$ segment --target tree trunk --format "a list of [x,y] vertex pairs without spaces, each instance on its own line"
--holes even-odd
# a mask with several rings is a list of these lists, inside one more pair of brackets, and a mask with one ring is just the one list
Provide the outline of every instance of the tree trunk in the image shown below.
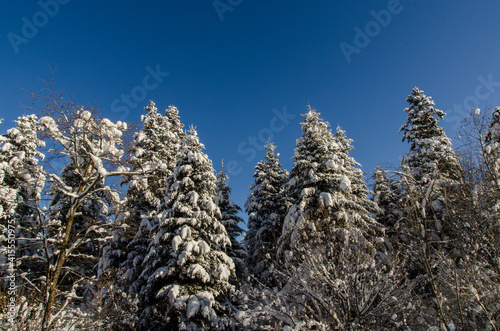
[[[42,321],[42,331],[48,331],[50,328],[52,311],[55,300],[57,287],[60,274],[65,261],[72,227],[77,207],[80,203],[76,203],[72,209],[68,221],[63,242],[61,246],[61,250],[52,279],[47,279],[47,290],[48,298],[46,302],[43,320]],[[51,271],[49,269],[48,273]]]

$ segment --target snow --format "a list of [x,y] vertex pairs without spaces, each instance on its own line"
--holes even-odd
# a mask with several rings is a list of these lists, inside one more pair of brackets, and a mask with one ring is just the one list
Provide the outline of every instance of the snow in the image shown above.
[[325,166],[328,168],[332,169],[336,169],[337,167],[335,163],[331,158],[330,161],[329,159],[326,163],[325,161]]
[[199,249],[199,253],[202,255],[204,255],[210,252],[210,247],[205,241],[201,240],[198,244]]
[[174,251],[176,251],[180,248],[179,247],[182,242],[182,241],[181,237],[177,235],[178,236],[175,236],[172,240],[172,247]]
[[[186,252],[191,253],[196,246],[197,249],[197,246],[195,242],[191,240],[192,241],[187,242],[185,249]],[[195,248],[195,252],[196,254],[196,250]]]
[[194,206],[196,206],[198,201],[199,195],[196,191],[192,191],[190,194],[190,198],[189,199],[190,203]]
[[304,188],[303,190],[302,188],[301,195],[302,197],[306,197],[313,196],[315,193],[316,189],[314,188]]
[[172,285],[168,293],[169,300],[172,305],[176,300],[177,296],[179,295],[180,289],[179,285]]
[[204,206],[208,211],[213,212],[219,209],[212,199],[210,199],[205,201],[204,202]]
[[80,116],[81,116],[82,119],[86,121],[89,121],[91,117],[91,113],[88,111],[83,111]]
[[219,280],[226,281],[228,280],[231,274],[230,270],[228,269],[226,265],[222,264],[220,264],[217,269],[216,274],[216,278],[217,276]]
[[177,264],[180,266],[184,265],[185,264],[188,257],[191,256],[190,252],[184,251],[178,256]]
[[197,264],[194,264],[189,267],[187,273],[189,277],[194,279],[198,279],[204,283],[208,283],[210,280],[210,276],[207,272],[201,265]]
[[201,153],[197,152],[195,152],[189,151],[187,155],[189,164],[190,163],[194,162],[196,163],[201,162],[203,161],[203,157]]
[[191,230],[189,226],[185,225],[184,225],[181,230],[181,235],[180,235],[182,239],[186,239],[187,237],[191,235]]
[[200,303],[197,297],[196,296],[192,296],[189,301],[187,306],[186,313],[186,317],[189,319],[197,314],[200,308]]
[[330,193],[326,192],[322,192],[321,194],[320,192],[320,201],[322,201],[323,202],[325,206],[329,207],[333,207],[333,195]]
[[168,274],[169,270],[170,269],[166,266],[162,267],[161,267],[156,270],[150,278],[149,276],[148,282],[151,282],[159,278],[162,278]]
[[347,176],[343,175],[340,178],[340,189],[344,191],[350,191],[351,189],[351,182]]

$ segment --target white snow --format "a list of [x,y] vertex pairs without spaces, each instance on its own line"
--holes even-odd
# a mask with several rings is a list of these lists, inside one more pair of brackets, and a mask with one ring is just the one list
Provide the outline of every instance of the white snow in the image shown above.
[[181,235],[180,235],[182,239],[186,239],[187,237],[191,235],[191,230],[189,226],[185,225],[184,225],[181,230]]
[[332,169],[336,169],[337,167],[335,163],[331,158],[330,160],[328,160],[325,164],[326,167]]
[[328,207],[332,207],[333,205],[333,195],[330,193],[326,192],[322,192],[320,195],[320,200],[323,201],[324,205]]
[[179,247],[179,246],[182,242],[182,241],[181,237],[177,235],[178,236],[175,236],[172,240],[172,247],[174,251],[177,251]]
[[198,201],[199,195],[196,191],[192,191],[190,194],[190,198],[189,199],[191,204],[195,206],[196,206]]
[[230,272],[226,265],[220,264],[217,269],[216,273],[219,280],[226,281],[229,279],[231,273]]
[[206,254],[210,252],[210,247],[205,241],[201,240],[198,244],[199,249],[199,253],[202,255]]
[[189,319],[194,316],[195,316],[197,312],[198,312],[200,307],[200,303],[197,297],[196,296],[192,296],[189,301],[187,307],[186,313],[186,317]]
[[314,187],[312,188],[305,188],[301,191],[301,195],[302,197],[306,197],[313,196],[315,193],[316,189]]
[[158,268],[148,280],[148,283],[153,281],[154,280],[158,278],[161,278],[168,274],[169,268],[165,266],[165,267]]
[[185,263],[187,258],[192,254],[188,253],[190,252],[184,251],[179,255],[177,262],[177,264],[181,266]]
[[194,279],[195,277],[205,283],[208,283],[210,280],[210,276],[207,272],[201,265],[197,264],[192,264],[189,268],[187,272],[189,277]]
[[194,251],[196,254],[198,251],[198,246],[197,246],[195,241],[191,240],[186,245],[186,246],[185,250],[190,253]]
[[343,175],[340,178],[340,189],[344,191],[348,191],[351,190],[351,182],[347,176]]
[[91,113],[88,111],[83,111],[81,114],[81,118],[86,121],[90,120],[91,116]]
[[172,285],[168,293],[169,300],[172,305],[174,303],[176,299],[179,294],[179,286],[177,285]]

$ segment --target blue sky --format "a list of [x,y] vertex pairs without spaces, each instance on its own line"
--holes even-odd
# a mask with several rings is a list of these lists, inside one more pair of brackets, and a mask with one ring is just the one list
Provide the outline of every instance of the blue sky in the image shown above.
[[12,121],[26,112],[22,107],[28,103],[22,90],[37,91],[44,87],[41,81],[51,79],[50,67],[57,67],[55,78],[56,88],[63,88],[73,94],[78,102],[96,104],[106,116],[115,120],[138,121],[149,99],[154,100],[161,111],[170,105],[178,106],[183,124],[196,124],[200,138],[217,171],[223,158],[233,171],[230,181],[235,202],[243,207],[256,163],[265,155],[261,147],[272,134],[283,166],[290,171],[295,141],[301,134],[299,123],[308,103],[322,113],[323,118],[335,126],[340,124],[354,142],[353,155],[367,173],[383,162],[397,163],[410,146],[402,141],[398,130],[405,119],[406,98],[414,85],[421,88],[436,101],[436,106],[448,113],[448,121],[441,121],[451,139],[456,137],[456,125],[466,109],[477,104],[481,107],[500,105],[500,2],[492,0],[474,2],[462,0],[416,1],[262,1],[258,0],[174,1],[114,1],[43,0],[37,1],[5,1],[1,4],[0,41],[0,117],[4,118],[0,134],[12,126]]

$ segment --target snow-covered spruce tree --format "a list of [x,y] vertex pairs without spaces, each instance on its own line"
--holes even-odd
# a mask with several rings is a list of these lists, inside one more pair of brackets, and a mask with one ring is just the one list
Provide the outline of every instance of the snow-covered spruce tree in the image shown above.
[[283,221],[287,211],[287,200],[283,190],[285,184],[288,178],[288,172],[281,165],[279,161],[279,154],[275,153],[276,146],[270,142],[264,146],[267,151],[264,159],[255,166],[254,181],[250,188],[251,192],[249,195],[245,204],[245,211],[249,215],[248,224],[248,230],[245,236],[245,242],[248,254],[248,266],[252,273],[262,281],[266,283],[273,282],[271,276],[276,260],[276,250],[277,242],[281,235],[283,226]]
[[[433,101],[416,87],[406,101],[411,105],[404,110],[408,113],[408,119],[400,130],[404,132],[404,139],[411,143],[410,152],[404,156],[402,162],[403,174],[401,178],[406,192],[405,210],[406,236],[409,240],[407,250],[412,254],[409,266],[411,277],[424,276],[425,280],[415,292],[426,306],[426,310],[433,313],[432,319],[443,325],[449,330],[456,326],[465,329],[477,329],[484,325],[482,321],[488,321],[492,319],[491,311],[492,303],[490,293],[492,288],[491,271],[486,268],[482,257],[471,252],[478,252],[477,247],[480,242],[470,232],[482,219],[474,212],[467,211],[464,205],[470,196],[462,191],[467,187],[460,162],[442,128],[438,126],[438,120],[445,115],[442,111],[435,109]],[[478,274],[483,274],[482,286],[473,285]],[[489,231],[484,228],[480,231]]]
[[369,216],[377,211],[377,205],[366,197],[369,193],[358,163],[349,155],[352,141],[346,137],[344,131],[338,127],[334,135],[330,130],[328,124],[320,119],[318,112],[309,108],[302,124],[303,135],[297,142],[293,166],[287,188],[293,203],[286,216],[282,235],[279,241],[279,256],[281,260],[277,271],[281,276],[284,305],[289,313],[289,320],[280,319],[279,326],[315,325],[324,329],[345,329],[351,327],[358,329],[372,329],[376,326],[391,328],[407,325],[405,319],[414,308],[414,304],[408,305],[412,286],[411,281],[405,282],[405,270],[397,267],[401,263],[398,256],[390,255],[384,243],[383,226]]
[[151,101],[145,109],[148,113],[140,117],[143,125],[140,131],[135,133],[129,162],[131,170],[135,175],[123,176],[122,184],[129,184],[125,197],[121,203],[121,212],[118,216],[116,222],[119,228],[114,231],[113,238],[103,257],[101,264],[102,271],[109,269],[108,276],[114,274],[121,278],[122,285],[134,292],[140,284],[135,284],[141,271],[141,264],[148,247],[157,229],[154,216],[166,191],[166,179],[173,173],[178,147],[186,135],[182,130],[183,126],[180,122],[177,108],[170,106],[166,111],[166,115],[159,114],[154,102]]
[[6,135],[0,136],[0,251],[0,276],[2,280],[6,280],[5,276],[12,274],[13,270],[7,272],[8,262],[16,261],[17,265],[9,265],[14,267],[16,276],[23,275],[23,279],[17,279],[18,295],[29,294],[32,289],[25,287],[27,278],[32,279],[42,276],[40,265],[43,261],[39,257],[41,246],[36,244],[31,240],[39,235],[39,222],[38,207],[41,197],[41,193],[45,183],[45,177],[39,162],[44,156],[39,150],[45,143],[38,138],[38,125],[36,115],[19,117],[14,128],[8,130]]
[[137,295],[143,285],[143,279],[139,277],[142,271],[142,261],[154,236],[158,230],[155,214],[166,191],[166,180],[173,172],[180,142],[184,139],[186,135],[180,122],[177,107],[171,106],[167,109],[164,116],[158,113],[155,103],[151,101],[145,109],[147,113],[141,117],[142,126],[140,130],[134,133],[130,153],[130,157],[127,161],[134,175],[130,175],[122,177],[122,184],[128,184],[125,196],[119,205],[120,211],[115,222],[117,226],[109,243],[105,248],[99,266],[99,274],[103,295],[103,306],[107,308],[107,322],[110,327],[127,329],[136,324],[137,314]]
[[216,192],[214,197],[214,201],[220,209],[221,215],[220,221],[224,226],[231,241],[231,245],[226,247],[225,253],[232,259],[235,264],[236,275],[238,280],[241,280],[245,274],[245,260],[247,255],[244,246],[237,238],[243,233],[243,229],[238,224],[245,221],[237,214],[242,209],[230,199],[231,189],[227,182],[228,176],[228,172],[222,163],[222,169],[216,176]]
[[214,170],[208,156],[201,151],[205,147],[199,141],[196,131],[192,127],[187,137],[181,144],[174,173],[168,178],[166,195],[159,208],[157,214],[159,229],[142,264],[144,270],[141,276],[145,281],[145,286],[141,291],[141,305],[142,311],[139,329],[197,330],[206,329],[224,329],[228,327],[229,319],[227,309],[224,305],[225,296],[232,288],[228,280],[234,273],[234,262],[224,251],[230,240],[224,227],[219,220],[221,216],[219,209],[213,200],[216,188]]
[[[61,176],[53,173],[46,174],[47,181],[51,183],[50,193],[55,199],[46,212],[39,207],[39,213],[43,213],[42,225],[44,229],[40,239],[43,245],[42,257],[46,262],[47,269],[44,277],[39,279],[42,283],[39,287],[43,293],[43,318],[41,330],[50,330],[58,314],[53,314],[53,310],[57,308],[63,310],[77,300],[76,286],[87,278],[81,274],[79,279],[74,279],[72,286],[66,286],[64,275],[70,271],[68,263],[82,257],[81,252],[93,244],[91,240],[108,231],[109,225],[102,217],[88,217],[82,213],[91,211],[85,209],[91,205],[92,212],[103,213],[119,201],[118,194],[105,185],[105,178],[122,175],[127,171],[119,163],[123,152],[119,147],[122,130],[127,127],[123,122],[113,123],[107,119],[97,122],[89,111],[78,109],[70,130],[61,131],[54,120],[47,116],[40,119],[39,124],[44,133],[54,141],[59,148],[56,152],[64,155],[69,165]],[[64,204],[58,203],[64,200]]]
[[413,179],[407,183],[413,183],[413,188],[406,187],[407,192],[412,191],[419,202],[424,196],[428,206],[426,211],[429,222],[429,229],[434,240],[438,241],[445,238],[440,238],[442,232],[452,232],[451,216],[447,213],[453,209],[445,204],[453,189],[453,185],[459,181],[462,171],[459,160],[452,147],[451,141],[446,135],[444,129],[438,125],[438,121],[445,116],[444,112],[434,107],[435,104],[431,97],[427,97],[422,90],[414,87],[407,99],[409,105],[405,110],[408,118],[398,131],[403,132],[403,141],[410,142],[410,151],[404,155],[400,165],[404,168],[409,170],[409,174]]
[[308,112],[303,117],[305,121],[301,123],[303,135],[297,141],[293,166],[287,186],[287,193],[292,203],[284,222],[283,233],[279,241],[279,253],[288,259],[297,254],[294,258],[300,258],[304,253],[304,242],[318,240],[322,242],[338,229],[348,229],[355,228],[367,234],[381,235],[383,231],[382,226],[371,217],[370,213],[377,210],[376,204],[367,199],[368,190],[358,163],[349,155],[352,140],[345,137],[345,132],[338,127],[334,136],[329,128],[329,124],[321,119],[317,111],[309,107]]
[[[37,119],[35,115],[19,117],[16,123],[16,127],[9,129],[6,135],[0,136],[0,142],[1,146],[0,155],[0,190],[2,190],[0,196],[0,218],[12,217],[16,212],[16,208],[21,207],[16,195],[21,194],[22,204],[28,203],[32,196],[37,196],[43,186],[43,175],[40,173],[41,169],[37,162],[44,156],[37,150],[45,143],[38,138]],[[42,178],[42,183],[39,183],[39,178]]]

